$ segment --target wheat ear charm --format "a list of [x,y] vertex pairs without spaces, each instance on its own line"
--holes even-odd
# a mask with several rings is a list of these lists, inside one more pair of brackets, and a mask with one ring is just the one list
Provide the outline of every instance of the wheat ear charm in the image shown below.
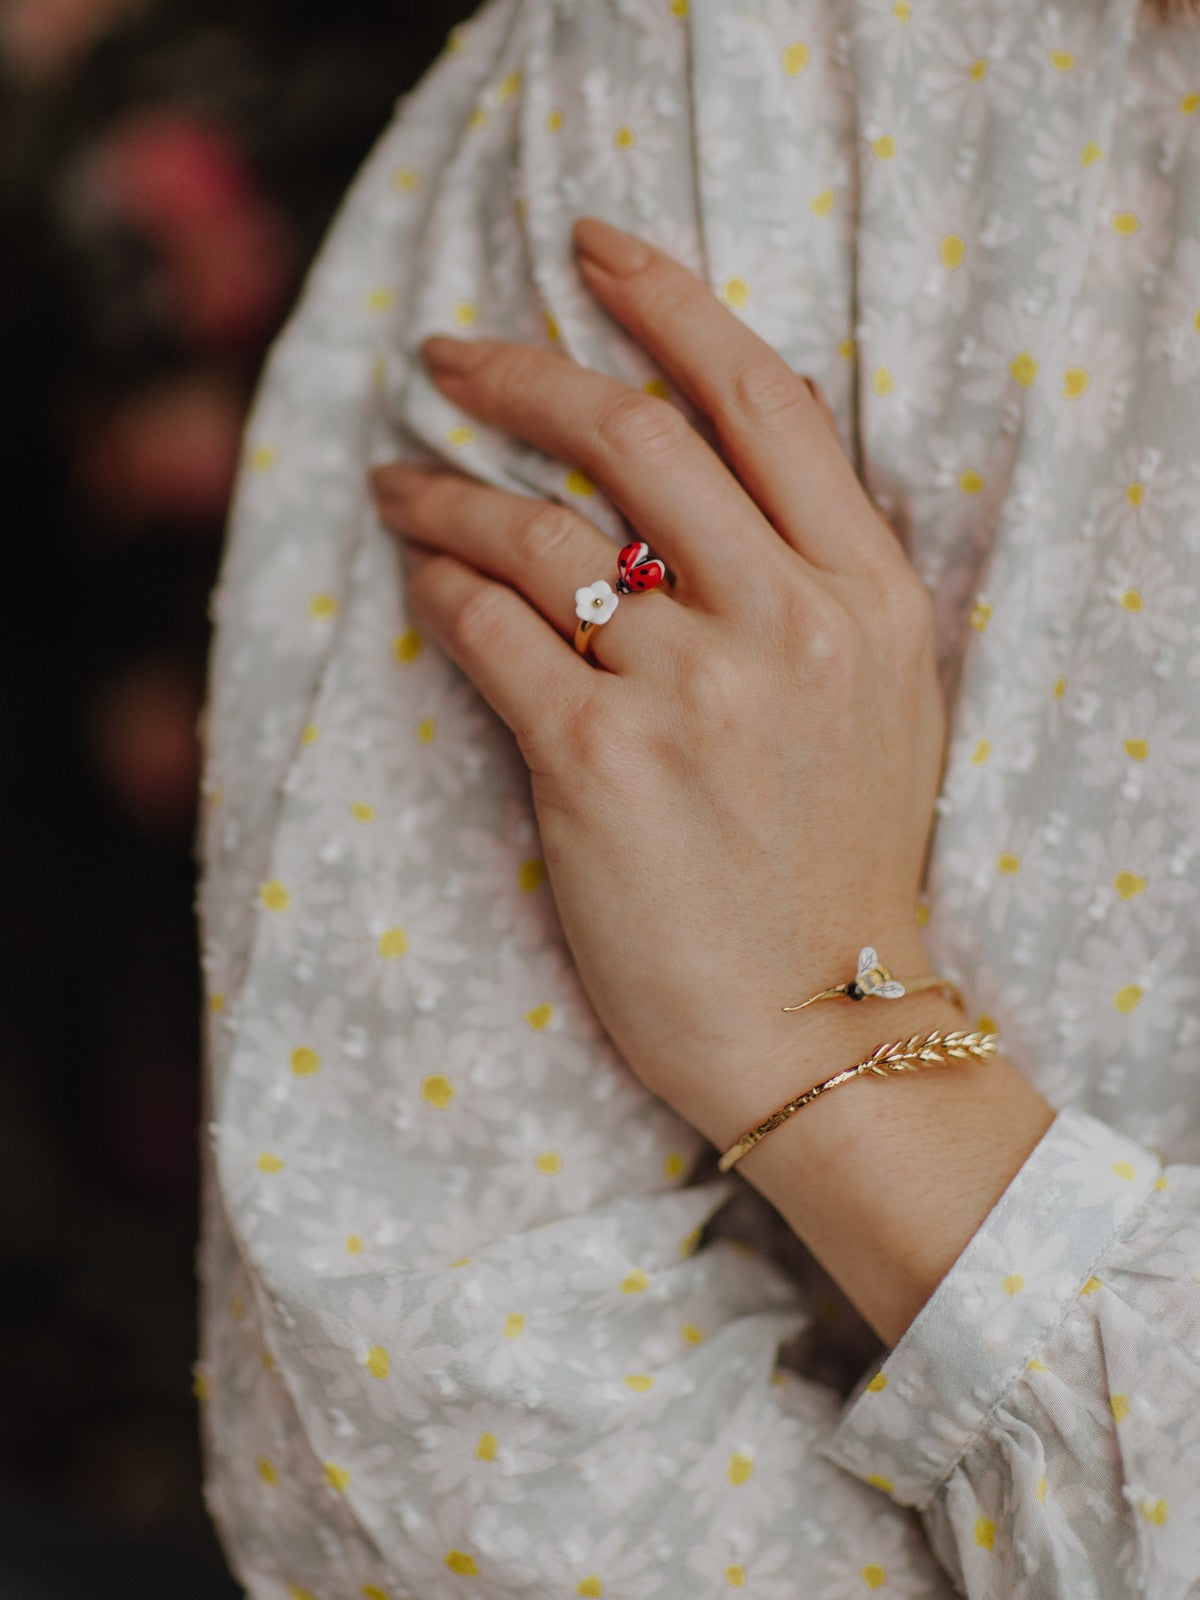
[[925,1035],[915,1034],[906,1041],[883,1042],[857,1069],[883,1076],[962,1059],[985,1059],[996,1051],[998,1040],[996,1032],[933,1030]]

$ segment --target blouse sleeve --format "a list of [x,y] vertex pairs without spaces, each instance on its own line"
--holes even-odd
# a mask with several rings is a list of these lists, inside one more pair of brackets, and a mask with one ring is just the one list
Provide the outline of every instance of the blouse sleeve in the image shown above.
[[1200,1578],[1200,1166],[1162,1166],[1150,1151],[1082,1111],[1062,1111],[882,1367],[865,1374],[823,1453],[897,1502],[919,1509],[934,1551],[956,1585],[973,1600],[1053,1600],[1066,1596],[1183,1598]]

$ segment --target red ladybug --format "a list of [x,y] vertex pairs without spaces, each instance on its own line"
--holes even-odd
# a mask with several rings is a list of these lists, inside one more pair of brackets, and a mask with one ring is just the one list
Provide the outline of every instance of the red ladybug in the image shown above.
[[634,541],[623,547],[618,556],[618,577],[616,588],[619,593],[645,592],[661,584],[666,576],[666,565],[660,558],[650,556],[649,546],[644,542]]

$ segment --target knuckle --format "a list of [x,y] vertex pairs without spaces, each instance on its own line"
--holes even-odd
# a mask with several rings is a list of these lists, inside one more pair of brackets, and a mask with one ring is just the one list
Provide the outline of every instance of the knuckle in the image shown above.
[[803,406],[813,404],[802,379],[779,358],[767,356],[753,358],[735,373],[732,384],[734,402],[742,415],[752,423],[758,425],[780,421],[791,423]]
[[597,419],[597,437],[606,450],[622,458],[633,457],[643,464],[659,462],[674,455],[684,442],[688,431],[687,423],[680,413],[666,401],[631,390],[608,402]]
[[460,605],[451,623],[451,635],[456,646],[466,654],[472,656],[487,652],[498,646],[503,633],[504,593],[500,586],[488,584],[475,589]]
[[513,539],[514,553],[522,563],[541,563],[570,545],[577,533],[574,517],[567,509],[551,502],[541,502],[519,517]]
[[741,667],[708,635],[689,630],[678,642],[675,661],[675,693],[678,698],[700,712],[704,722],[719,726],[727,724],[745,703],[746,688]]

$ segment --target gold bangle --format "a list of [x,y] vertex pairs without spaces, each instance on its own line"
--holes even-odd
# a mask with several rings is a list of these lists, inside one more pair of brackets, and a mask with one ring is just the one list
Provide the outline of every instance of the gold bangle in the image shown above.
[[820,1001],[844,996],[856,1001],[868,997],[892,999],[933,989],[941,989],[959,1009],[966,1009],[961,991],[957,985],[943,976],[931,976],[902,980],[896,979],[890,968],[880,961],[874,947],[864,947],[859,953],[855,980],[826,988],[798,1004],[780,1008],[785,1012],[796,1012]]
[[760,1141],[794,1114],[826,1092],[867,1073],[885,1076],[916,1070],[958,1059],[983,1059],[996,1052],[999,1035],[995,1032],[934,1030],[926,1034],[915,1034],[907,1040],[883,1042],[864,1060],[823,1081],[780,1107],[756,1126],[746,1131],[718,1160],[718,1171],[727,1173]]

